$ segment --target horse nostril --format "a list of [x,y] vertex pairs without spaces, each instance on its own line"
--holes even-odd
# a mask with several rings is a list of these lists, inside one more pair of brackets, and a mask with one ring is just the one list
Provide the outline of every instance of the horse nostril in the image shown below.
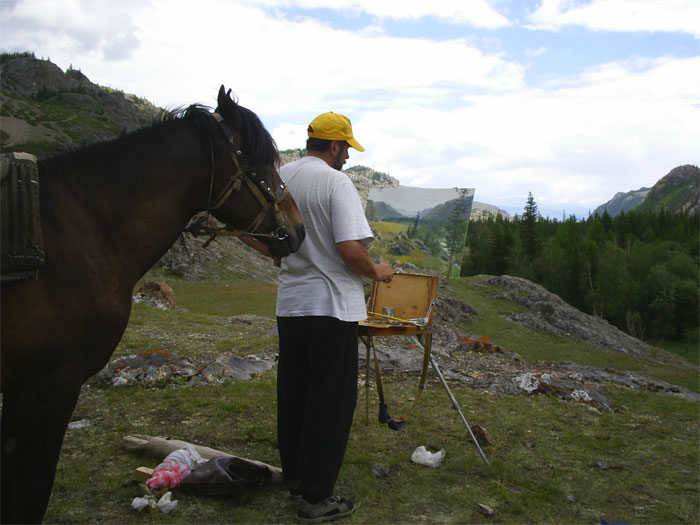
[[282,226],[279,226],[275,231],[275,236],[277,240],[282,241],[286,240],[288,237],[288,232],[286,228]]

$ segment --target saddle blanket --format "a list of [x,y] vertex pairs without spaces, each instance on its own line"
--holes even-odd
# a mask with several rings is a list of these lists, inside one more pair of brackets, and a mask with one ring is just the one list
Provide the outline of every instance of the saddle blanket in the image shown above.
[[36,156],[25,153],[8,153],[0,156],[0,245],[1,249],[0,270],[2,281],[9,281],[31,277],[45,263],[39,205],[39,177]]

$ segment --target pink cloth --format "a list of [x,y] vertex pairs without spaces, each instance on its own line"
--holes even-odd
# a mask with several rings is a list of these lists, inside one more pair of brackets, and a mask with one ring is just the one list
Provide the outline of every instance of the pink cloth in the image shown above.
[[151,478],[146,481],[147,486],[152,489],[161,489],[165,487],[172,488],[178,487],[183,479],[190,474],[192,469],[189,465],[185,465],[174,461],[166,461],[157,467],[152,474]]

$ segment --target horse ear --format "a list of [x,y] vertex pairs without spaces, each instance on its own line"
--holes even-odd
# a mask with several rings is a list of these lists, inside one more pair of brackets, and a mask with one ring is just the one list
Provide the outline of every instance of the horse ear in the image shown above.
[[228,94],[230,91],[226,93],[224,85],[222,84],[218,93],[217,100],[219,106],[222,106],[228,97]]
[[237,128],[241,125],[241,117],[239,108],[236,101],[231,96],[231,88],[227,92],[222,84],[218,94],[218,104],[217,111],[221,113],[224,117],[228,119],[230,124]]

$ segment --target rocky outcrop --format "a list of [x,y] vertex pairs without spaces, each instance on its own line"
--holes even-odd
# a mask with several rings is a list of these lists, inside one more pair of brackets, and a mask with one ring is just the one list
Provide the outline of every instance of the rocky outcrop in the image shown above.
[[96,381],[102,385],[116,387],[139,384],[151,387],[174,385],[193,386],[207,384],[219,384],[239,380],[247,380],[274,367],[276,363],[275,354],[250,355],[243,357],[227,352],[221,354],[212,360],[198,359],[191,357],[182,357],[165,351],[151,351],[114,359],[96,376]]
[[54,150],[57,146],[80,142],[87,142],[111,137],[122,131],[129,131],[151,123],[161,111],[146,100],[114,89],[102,87],[92,83],[87,76],[71,67],[64,72],[56,65],[47,60],[39,60],[28,54],[3,55],[0,73],[0,92],[3,109],[1,120],[3,150],[20,146],[31,153],[42,154]]
[[[479,315],[478,311],[456,296],[450,282],[442,277],[434,311],[432,356],[446,378],[474,388],[510,395],[540,395],[553,396],[569,402],[583,403],[598,411],[612,411],[618,409],[605,397],[602,385],[613,384],[636,390],[646,390],[700,402],[700,395],[683,387],[676,386],[639,372],[594,367],[568,362],[554,362],[544,361],[529,363],[518,353],[494,343],[487,336],[465,334],[462,328],[470,317]],[[275,322],[271,318],[248,315],[230,317],[231,330],[252,336],[257,335],[269,338],[268,349],[257,355],[241,356],[231,352],[218,355],[213,359],[198,359],[157,351],[115,359],[95,379],[106,386],[117,386],[139,383],[154,386],[212,384],[248,379],[277,365],[274,350]],[[580,313],[537,285],[524,279],[503,276],[484,278],[486,283],[503,288],[502,292],[493,292],[492,297],[521,303],[531,311],[526,326],[588,340],[626,354],[651,356],[647,351],[650,347],[589,316]],[[423,368],[424,356],[422,345],[412,337],[393,336],[374,339],[374,345],[382,373],[418,373]],[[362,380],[366,367],[366,348],[361,343],[358,349]],[[429,376],[434,388],[441,388],[432,372]],[[375,381],[372,371],[368,381]],[[407,267],[402,271],[417,271]]]
[[31,98],[44,94],[54,93],[77,90],[82,86],[87,87],[91,84],[88,78],[81,74],[79,76],[74,73],[70,69],[65,73],[56,65],[48,60],[40,60],[27,56],[6,57],[2,63],[2,85],[4,90],[19,96]]
[[602,345],[626,354],[639,356],[650,349],[649,345],[629,335],[613,326],[603,319],[583,313],[565,302],[558,296],[548,291],[542,286],[523,278],[505,275],[489,278],[487,282],[503,289],[491,294],[492,298],[504,299],[522,304],[527,307],[528,311],[509,314],[508,319],[524,327],[534,330],[548,332],[567,337],[573,337]]
[[651,189],[640,209],[655,211],[665,211],[673,213],[685,212],[699,214],[700,210],[700,167],[692,165],[685,165],[676,167],[654,185]]
[[156,265],[173,272],[188,280],[219,280],[233,276],[271,283],[277,280],[278,269],[274,265],[270,258],[264,256],[234,237],[219,237],[204,247],[209,237],[195,237],[188,233],[183,233]]

